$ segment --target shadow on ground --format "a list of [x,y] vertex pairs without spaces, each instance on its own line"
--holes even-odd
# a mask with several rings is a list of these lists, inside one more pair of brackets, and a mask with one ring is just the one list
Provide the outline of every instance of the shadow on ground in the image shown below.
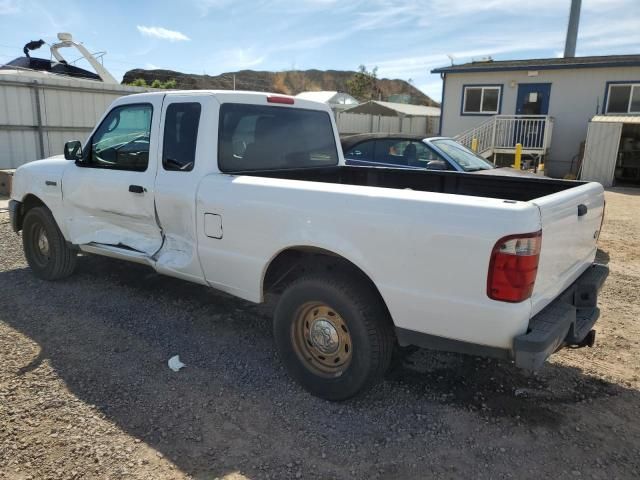
[[[461,442],[459,455],[463,456],[466,439],[456,437],[461,429],[471,435],[497,422],[505,432],[512,428],[529,435],[538,428],[550,433],[573,421],[564,412],[584,399],[621,398],[640,406],[639,393],[582,374],[579,370],[554,364],[541,376],[528,376],[507,363],[449,354],[415,353],[391,371],[384,383],[361,398],[340,404],[328,403],[308,395],[289,380],[275,354],[271,338],[270,307],[252,305],[201,286],[158,275],[144,267],[98,257],[81,257],[76,275],[63,282],[49,283],[36,280],[26,268],[0,273],[2,320],[38,343],[41,352],[15,374],[27,375],[47,360],[75,396],[101,410],[118,427],[152,446],[185,472],[205,479],[241,469],[250,478],[265,476],[263,472],[302,461],[301,468],[314,469],[322,477],[350,478],[350,464],[366,477],[377,475],[401,478],[412,474],[398,461],[398,451],[418,462],[427,462],[427,455],[455,455],[451,441]],[[167,359],[178,353],[187,367],[176,374],[168,369]],[[477,460],[471,453],[465,461],[471,469]],[[432,453],[424,454],[427,442],[433,441]],[[445,438],[446,454],[438,444]]]

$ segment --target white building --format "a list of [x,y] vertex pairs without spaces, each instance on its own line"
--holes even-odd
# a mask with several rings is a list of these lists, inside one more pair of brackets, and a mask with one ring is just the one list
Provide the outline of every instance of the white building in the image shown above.
[[545,171],[552,176],[563,176],[571,171],[576,174],[581,157],[581,143],[586,140],[588,122],[594,115],[603,114],[628,115],[640,113],[640,55],[600,56],[503,61],[488,61],[474,62],[435,69],[431,73],[439,73],[443,80],[440,131],[442,135],[457,137],[463,143],[470,145],[472,139],[477,138],[479,153],[489,158],[495,153],[512,153],[516,142],[522,144],[526,153],[545,157]]

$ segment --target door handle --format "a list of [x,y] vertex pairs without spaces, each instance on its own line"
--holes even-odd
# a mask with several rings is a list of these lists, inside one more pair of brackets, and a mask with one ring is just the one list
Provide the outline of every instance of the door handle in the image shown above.
[[578,214],[579,218],[581,216],[587,215],[586,214],[588,210],[587,206],[583,204],[579,204],[578,207]]
[[144,193],[145,190],[144,187],[143,187],[139,185],[130,185],[129,188],[129,192],[134,193]]

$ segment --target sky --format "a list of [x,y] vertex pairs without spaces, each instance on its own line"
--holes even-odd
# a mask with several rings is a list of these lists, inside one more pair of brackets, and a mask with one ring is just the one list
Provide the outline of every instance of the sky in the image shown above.
[[[135,68],[163,68],[189,73],[213,75],[243,69],[263,70],[316,69],[356,70],[362,63],[370,69],[378,66],[378,77],[405,79],[436,100],[440,101],[442,84],[439,75],[429,73],[431,69],[451,64],[450,55],[456,64],[490,56],[495,59],[545,58],[562,56],[570,0],[414,0],[257,0],[253,1],[229,0],[101,0],[0,0],[0,64],[22,55],[22,47],[27,41],[41,39],[53,44],[59,31],[69,32],[92,52],[105,51],[104,64],[119,81],[127,70]],[[576,55],[640,54],[640,0],[583,0]],[[49,53],[45,46],[33,55],[48,58]],[[78,56],[74,51],[67,60],[75,60]]]

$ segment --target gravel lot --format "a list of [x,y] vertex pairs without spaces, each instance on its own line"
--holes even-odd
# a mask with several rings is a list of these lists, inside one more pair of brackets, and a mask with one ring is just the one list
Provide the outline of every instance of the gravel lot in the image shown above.
[[[270,306],[251,305],[200,286],[157,275],[143,267],[97,257],[82,257],[76,275],[57,284],[39,281],[30,274],[22,254],[20,238],[10,231],[7,213],[0,213],[0,479],[131,478],[137,479],[432,478],[640,478],[640,326],[640,189],[607,191],[607,214],[598,258],[610,264],[612,273],[601,296],[602,315],[595,348],[560,352],[540,374],[529,377],[506,363],[456,355],[416,352],[395,368],[378,388],[359,399],[335,405],[310,396],[289,379],[274,352],[270,321]],[[176,374],[167,367],[167,359],[178,353],[187,367]]]

